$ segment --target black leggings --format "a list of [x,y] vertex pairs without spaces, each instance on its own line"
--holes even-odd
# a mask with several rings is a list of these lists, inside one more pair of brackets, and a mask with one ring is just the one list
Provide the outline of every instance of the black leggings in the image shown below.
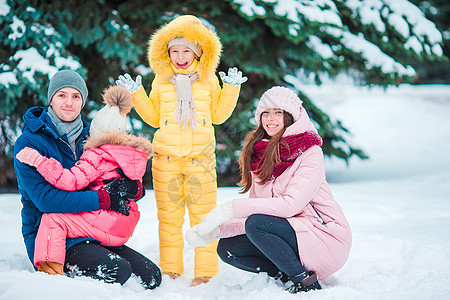
[[266,272],[269,276],[273,277],[277,276],[280,271],[286,275],[295,283],[299,281],[305,277],[307,273],[305,269],[302,265],[299,257],[296,233],[287,220],[283,218],[266,215],[256,214],[248,217],[245,223],[245,228],[246,234],[227,238],[223,238],[219,240],[217,251],[219,256],[224,262],[241,269],[255,273]]
[[159,267],[150,260],[141,254],[126,246],[123,246],[119,248],[105,247],[95,243],[89,242],[84,242],[67,249],[64,269],[66,274],[71,277],[78,276],[87,276],[96,279],[102,280],[108,283],[117,283],[124,284],[133,273],[141,280],[141,284],[147,289],[153,289],[159,286],[161,282],[161,273]]

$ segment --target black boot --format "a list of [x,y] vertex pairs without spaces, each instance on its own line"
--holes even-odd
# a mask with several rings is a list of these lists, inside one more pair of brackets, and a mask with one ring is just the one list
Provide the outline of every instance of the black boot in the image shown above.
[[281,281],[280,282],[283,284],[287,283],[290,279],[289,278],[284,272],[280,271],[272,278],[276,281],[275,282]]
[[308,272],[308,277],[297,283],[295,283],[288,288],[286,290],[293,294],[301,292],[307,292],[311,290],[318,290],[322,289],[318,281],[318,278],[315,272]]

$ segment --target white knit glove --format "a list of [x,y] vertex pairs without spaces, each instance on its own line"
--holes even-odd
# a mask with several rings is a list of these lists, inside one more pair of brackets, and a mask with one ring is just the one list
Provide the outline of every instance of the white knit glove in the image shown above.
[[141,84],[142,78],[139,74],[136,78],[136,80],[135,82],[127,72],[125,75],[121,75],[117,78],[119,79],[115,81],[116,85],[118,85],[124,87],[130,91],[132,93],[136,92],[138,90],[142,87],[142,82]]
[[204,218],[202,222],[198,224],[198,232],[200,235],[205,236],[216,230],[216,227],[234,218],[233,204],[232,200],[223,204],[212,209]]
[[189,244],[194,247],[200,247],[205,246],[209,244],[215,239],[217,238],[220,232],[220,227],[218,226],[213,230],[209,233],[205,235],[200,235],[198,232],[198,228],[199,224],[188,230],[185,236],[186,239]]
[[235,85],[240,85],[246,82],[248,78],[242,76],[242,72],[240,71],[235,67],[228,69],[228,75],[221,71],[219,74],[223,82],[228,84]]

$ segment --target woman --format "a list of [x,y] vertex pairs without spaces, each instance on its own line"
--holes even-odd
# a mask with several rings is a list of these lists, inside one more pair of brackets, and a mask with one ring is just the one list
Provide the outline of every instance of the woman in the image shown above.
[[351,234],[349,225],[340,207],[334,200],[325,177],[323,153],[321,147],[322,141],[302,105],[302,101],[290,90],[284,87],[276,86],[265,92],[261,98],[255,113],[257,129],[250,132],[247,136],[240,160],[242,193],[250,191],[248,199],[235,199],[213,209],[202,222],[187,232],[186,239],[191,245],[200,245],[216,237],[221,238],[218,245],[218,254],[223,261],[238,268],[255,273],[266,272],[269,276],[294,283],[287,288],[291,294],[321,288],[318,279],[324,279],[341,268],[347,260],[351,245]]

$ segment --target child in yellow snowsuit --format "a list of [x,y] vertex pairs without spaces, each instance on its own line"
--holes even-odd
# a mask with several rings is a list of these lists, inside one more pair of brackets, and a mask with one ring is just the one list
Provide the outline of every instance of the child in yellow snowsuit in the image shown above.
[[[221,88],[215,72],[219,62],[222,46],[216,34],[205,26],[197,17],[187,15],[178,17],[156,31],[149,42],[148,58],[151,68],[156,74],[149,97],[141,84],[141,76],[137,77],[135,82],[127,73],[115,82],[129,89],[132,93],[134,107],[142,119],[153,127],[159,127],[153,138],[154,152],[152,170],[154,187],[158,210],[159,228],[160,264],[162,271],[173,279],[183,274],[183,240],[182,229],[186,205],[189,211],[190,227],[200,223],[205,215],[216,206],[216,194],[217,190],[214,129],[212,124],[220,124],[226,121],[234,110],[240,91],[240,85],[247,80],[236,68],[230,68],[227,74],[219,72],[224,86]],[[206,246],[195,248],[195,262],[193,286],[206,282],[218,273],[217,239]]]

